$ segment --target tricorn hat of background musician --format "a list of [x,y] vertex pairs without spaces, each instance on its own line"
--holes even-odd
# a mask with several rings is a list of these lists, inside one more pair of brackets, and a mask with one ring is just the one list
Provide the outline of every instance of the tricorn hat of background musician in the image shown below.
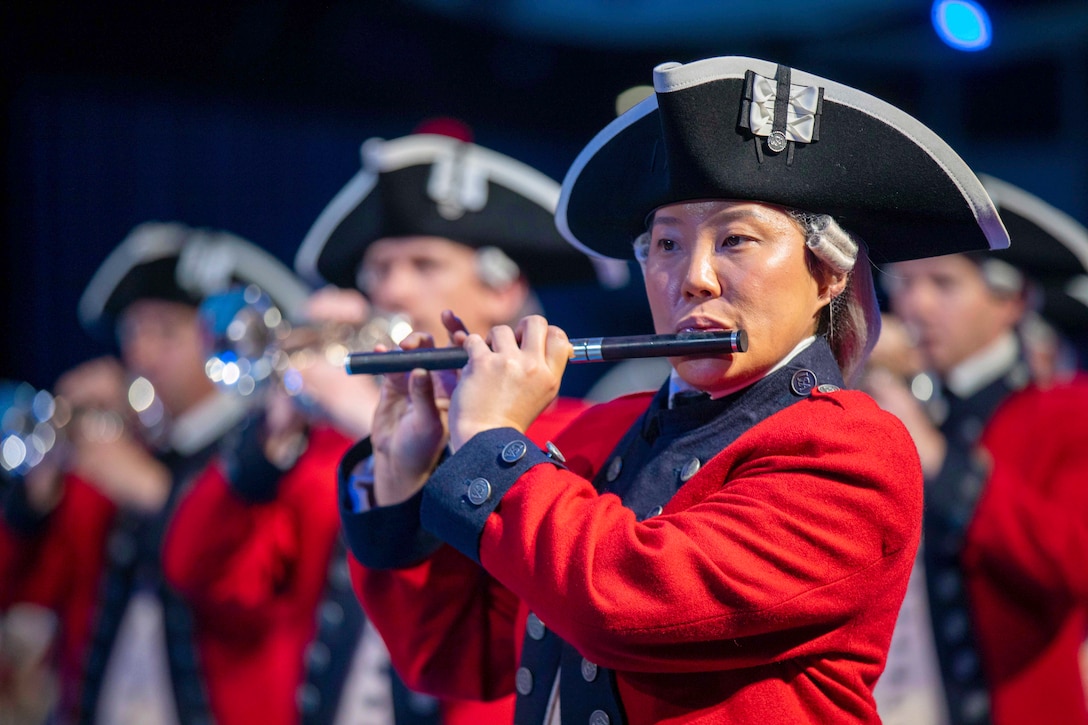
[[1088,275],[1078,275],[1062,282],[1049,282],[1041,285],[1040,290],[1039,315],[1067,337],[1084,339],[1088,334]]
[[887,103],[851,87],[767,61],[741,57],[716,57],[687,64],[665,63],[653,71],[654,94],[623,113],[593,138],[574,162],[565,178],[556,217],[560,230],[573,245],[595,255],[630,259],[632,240],[645,231],[649,214],[665,204],[706,199],[754,200],[834,217],[842,227],[866,243],[870,259],[879,263],[979,249],[1008,247],[1008,237],[994,206],[978,178],[948,145],[919,121]]
[[223,231],[193,228],[177,222],[146,222],[136,226],[99,266],[80,299],[78,311],[81,324],[90,335],[105,342],[113,341],[117,319],[127,306],[140,299],[157,299],[178,302],[197,307],[206,296],[224,291],[232,286],[257,284],[287,317],[299,315],[310,290],[287,266],[272,255],[236,235]]
[[378,239],[411,236],[439,236],[476,249],[494,247],[503,251],[533,284],[593,281],[597,272],[589,258],[566,243],[555,227],[554,212],[559,195],[559,184],[544,174],[512,158],[465,140],[441,133],[418,133],[391,140],[371,138],[361,146],[362,168],[321,212],[296,254],[295,269],[312,284],[327,282],[343,287],[357,287],[357,273],[367,247]]
[[1088,229],[1069,215],[1040,198],[1012,184],[985,174],[980,173],[979,177],[994,202],[1007,229],[1012,243],[1009,248],[988,252],[985,256],[1001,260],[1015,267],[1026,276],[1041,284],[1060,283],[1072,277],[1088,274]]
[[[1040,198],[1015,185],[985,174],[980,174],[980,178],[995,204],[1008,231],[1012,243],[1009,248],[970,254],[971,258],[980,263],[991,286],[1004,274],[1012,291],[1017,292],[1029,284],[1033,290],[1031,297],[1037,311],[1042,317],[1067,335],[1084,335],[1088,329],[1088,229],[1074,218]],[[993,265],[995,260],[1005,264]],[[1010,272],[1005,265],[1014,267]]]

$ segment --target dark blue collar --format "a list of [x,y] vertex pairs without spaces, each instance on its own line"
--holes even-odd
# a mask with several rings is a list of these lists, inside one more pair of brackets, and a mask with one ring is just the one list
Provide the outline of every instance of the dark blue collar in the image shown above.
[[643,438],[652,439],[660,436],[673,437],[692,431],[725,414],[730,418],[730,428],[742,432],[794,402],[808,396],[814,389],[828,385],[840,388],[844,385],[841,372],[825,338],[816,339],[809,347],[799,353],[786,365],[743,389],[718,399],[687,403],[672,409],[668,409],[669,387],[668,382],[658,391],[642,421]]

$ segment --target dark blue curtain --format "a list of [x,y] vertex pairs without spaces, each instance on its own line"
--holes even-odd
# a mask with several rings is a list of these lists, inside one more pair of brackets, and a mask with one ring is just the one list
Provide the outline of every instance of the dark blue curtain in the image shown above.
[[[120,87],[81,87],[69,80],[30,79],[11,99],[8,109],[8,212],[3,270],[3,362],[0,377],[27,381],[38,387],[50,387],[60,373],[82,360],[111,351],[90,339],[77,324],[77,300],[100,262],[136,224],[150,220],[177,220],[191,225],[227,229],[262,246],[290,265],[307,229],[327,202],[359,168],[359,145],[372,135],[390,138],[409,133],[420,120],[361,113],[350,120],[291,105],[258,104]],[[590,289],[541,290],[548,314],[574,336],[647,332],[650,324],[639,284],[598,299]],[[585,139],[549,141],[519,138],[499,127],[475,130],[477,141],[530,163],[559,179]],[[593,370],[572,370],[564,393],[577,394],[604,370],[596,365]]]

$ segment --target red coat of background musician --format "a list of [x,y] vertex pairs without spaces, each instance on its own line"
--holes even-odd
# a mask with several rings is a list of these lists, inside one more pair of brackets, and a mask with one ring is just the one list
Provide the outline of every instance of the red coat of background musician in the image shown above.
[[[304,678],[304,651],[315,635],[315,616],[322,594],[340,523],[336,498],[336,467],[350,441],[329,427],[319,427],[312,432],[306,451],[280,481],[275,500],[262,504],[247,503],[232,490],[220,465],[212,465],[196,482],[175,511],[164,545],[164,569],[168,580],[185,595],[194,608],[197,636],[211,692],[211,705],[223,724],[256,722],[289,725],[299,722],[296,690]],[[500,702],[445,702],[441,704],[444,723],[475,723],[511,718],[513,702],[508,698]],[[581,402],[564,399],[543,414],[530,432],[543,443],[586,407]]]
[[1088,425],[1088,379],[1082,378],[1044,390],[1033,386],[1014,394],[1002,404],[984,431],[981,443],[992,459],[992,471],[968,529],[962,559],[975,630],[991,690],[994,721],[998,723],[1054,722],[1088,723],[1080,658],[1088,625],[1088,573],[1084,566],[1084,554],[1088,549]]

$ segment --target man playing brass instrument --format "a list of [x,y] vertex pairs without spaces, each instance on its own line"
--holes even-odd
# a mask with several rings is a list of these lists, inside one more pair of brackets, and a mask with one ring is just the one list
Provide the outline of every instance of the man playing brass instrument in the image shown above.
[[[323,600],[317,607],[317,637],[306,649],[302,682],[291,693],[297,706],[264,722],[289,723],[495,722],[511,716],[510,697],[495,703],[437,700],[408,691],[390,671],[383,643],[362,614],[351,590],[336,510],[335,469],[349,435],[353,440],[370,432],[377,390],[371,377],[346,375],[343,367],[319,362],[297,369],[302,394],[312,406],[303,426],[309,439],[296,463],[283,470],[271,465],[277,443],[289,440],[301,415],[275,394],[265,419],[239,450],[232,465],[201,479],[179,508],[168,539],[167,570],[177,585],[195,599],[264,602],[270,612],[292,596],[272,578],[246,581],[243,571],[299,571],[307,582],[316,576],[326,584]],[[419,133],[389,141],[373,139],[363,144],[363,168],[324,209],[299,249],[295,267],[308,282],[327,285],[313,294],[306,307],[308,320],[363,323],[376,315],[404,315],[413,329],[441,331],[440,311],[455,305],[469,328],[484,330],[540,307],[529,283],[593,280],[594,266],[562,241],[551,220],[559,190],[557,182],[510,158],[449,134]],[[540,444],[584,406],[566,399],[542,416],[536,428]]]
[[925,476],[924,538],[892,641],[887,672],[876,691],[882,718],[889,725],[1045,722],[1088,723],[1083,653],[1088,592],[1082,553],[1088,545],[1088,489],[1085,485],[1088,391],[1083,373],[1033,367],[1023,325],[1028,311],[1061,321],[1061,308],[1047,309],[1047,297],[1088,274],[1088,229],[1057,208],[1006,181],[981,177],[1008,228],[1012,243],[1008,249],[903,261],[886,267],[884,278],[892,308],[909,329],[926,370],[936,384],[925,400],[916,399],[902,382],[889,375],[872,389],[878,403],[904,421],[917,447]]
[[[121,357],[93,360],[61,376],[54,391],[74,407],[106,410],[127,423],[107,430],[94,426],[68,426],[66,443],[10,485],[0,525],[0,608],[22,600],[51,608],[59,617],[57,660],[61,683],[61,703],[54,717],[58,722],[159,723],[231,722],[222,705],[232,697],[222,673],[232,666],[207,637],[216,624],[191,609],[164,581],[159,557],[163,532],[181,492],[212,459],[229,432],[244,418],[243,401],[218,392],[204,373],[205,352],[196,306],[207,295],[231,284],[258,282],[287,310],[303,301],[308,290],[279,261],[245,241],[227,233],[193,229],[177,223],[146,223],[135,228],[97,269],[80,301],[79,316],[88,332],[119,343]],[[127,380],[140,375],[144,394],[154,391],[166,422],[162,437],[151,443],[144,439],[128,402]]]

